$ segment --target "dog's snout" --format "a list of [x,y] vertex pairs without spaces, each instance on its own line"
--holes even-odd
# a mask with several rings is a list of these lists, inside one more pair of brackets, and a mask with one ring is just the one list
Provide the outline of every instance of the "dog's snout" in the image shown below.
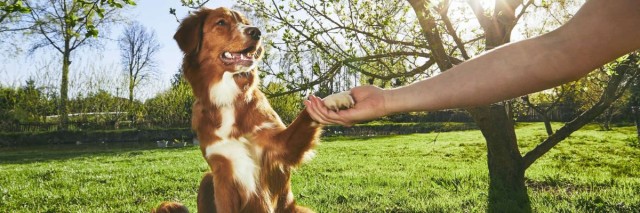
[[250,27],[246,29],[245,33],[249,36],[254,40],[259,40],[261,37],[261,31],[256,27]]

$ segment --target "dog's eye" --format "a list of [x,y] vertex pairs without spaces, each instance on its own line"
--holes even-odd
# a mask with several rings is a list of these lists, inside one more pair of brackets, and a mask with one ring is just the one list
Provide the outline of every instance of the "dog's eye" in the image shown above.
[[218,24],[216,25],[223,26],[226,24],[224,20],[220,20],[216,23]]

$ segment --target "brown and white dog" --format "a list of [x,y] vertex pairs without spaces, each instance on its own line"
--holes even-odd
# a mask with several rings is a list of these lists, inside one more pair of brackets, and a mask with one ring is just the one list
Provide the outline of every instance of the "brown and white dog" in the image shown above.
[[[183,65],[184,75],[191,86],[196,100],[193,106],[192,127],[197,133],[202,154],[212,170],[202,178],[198,195],[198,212],[313,212],[308,209],[295,204],[290,182],[291,169],[300,164],[310,152],[318,139],[321,126],[313,121],[305,109],[287,128],[271,107],[264,94],[257,89],[259,81],[256,66],[262,55],[263,49],[260,29],[250,25],[244,16],[235,11],[225,8],[201,9],[183,20],[174,37],[184,54]],[[351,106],[353,101],[348,93],[340,93],[326,98],[330,108],[342,108]]]

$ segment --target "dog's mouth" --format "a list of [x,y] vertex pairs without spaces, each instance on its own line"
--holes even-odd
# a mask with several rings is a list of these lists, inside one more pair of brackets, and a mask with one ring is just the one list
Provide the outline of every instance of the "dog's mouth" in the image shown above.
[[243,50],[235,52],[231,51],[224,51],[221,55],[220,57],[222,61],[225,65],[232,65],[251,66],[257,60],[261,53],[262,49],[257,49],[256,46],[251,46]]

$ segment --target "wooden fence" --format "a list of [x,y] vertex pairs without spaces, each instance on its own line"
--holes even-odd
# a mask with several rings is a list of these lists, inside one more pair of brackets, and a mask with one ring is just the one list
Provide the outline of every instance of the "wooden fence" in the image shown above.
[[[171,128],[190,128],[190,122],[142,122],[134,123],[130,121],[122,121],[118,122],[114,121],[108,122],[69,122],[66,130],[77,131],[106,130],[138,129]],[[56,123],[49,123],[29,122],[25,123],[15,122],[5,122],[0,124],[0,132],[50,132],[59,130],[59,125]]]

